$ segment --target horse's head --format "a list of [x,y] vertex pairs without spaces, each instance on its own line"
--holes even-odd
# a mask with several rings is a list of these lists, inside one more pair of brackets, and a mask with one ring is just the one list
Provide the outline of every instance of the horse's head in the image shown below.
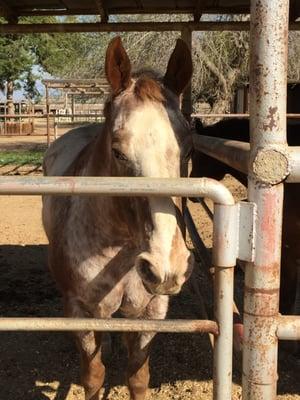
[[[183,164],[187,162],[192,146],[192,141],[189,126],[180,111],[180,95],[190,80],[192,72],[192,62],[189,49],[182,40],[178,40],[170,59],[165,76],[161,79],[153,71],[143,71],[132,75],[130,61],[122,45],[121,41],[119,37],[112,40],[107,50],[105,68],[107,78],[112,90],[111,98],[106,105],[106,129],[109,133],[110,141],[110,156],[111,174],[117,176],[131,176],[173,178],[180,177]],[[140,205],[138,225],[146,232],[136,264],[137,269],[147,289],[154,293],[168,294],[177,293],[192,271],[193,257],[187,248],[179,225],[182,217],[175,199],[152,197],[136,203]]]

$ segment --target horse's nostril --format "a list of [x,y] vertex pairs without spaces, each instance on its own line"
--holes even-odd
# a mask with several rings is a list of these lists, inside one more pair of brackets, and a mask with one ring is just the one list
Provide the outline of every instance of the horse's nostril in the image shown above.
[[139,264],[139,268],[140,272],[147,282],[155,284],[159,284],[161,281],[159,277],[153,272],[153,267],[151,263],[146,259],[140,259]]

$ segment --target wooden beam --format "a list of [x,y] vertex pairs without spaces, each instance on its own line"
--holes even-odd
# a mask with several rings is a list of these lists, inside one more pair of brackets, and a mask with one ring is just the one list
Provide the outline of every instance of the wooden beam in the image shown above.
[[[166,14],[170,13],[179,14],[193,14],[195,10],[195,7],[185,7],[174,9],[167,7],[162,6],[161,8],[147,7],[142,9],[138,9],[138,11],[136,7],[109,8],[109,15],[135,14]],[[79,8],[66,10],[50,9],[45,10],[45,9],[35,10],[20,7],[17,13],[21,16],[32,16],[55,15],[55,16],[62,15],[95,15],[95,10],[92,8]],[[250,14],[249,6],[236,6],[231,8],[222,6],[218,8],[214,7],[215,8],[203,9],[204,14]]]
[[41,82],[44,84],[47,84],[49,88],[68,88],[72,87],[79,88],[87,88],[85,87],[92,88],[97,88],[105,86],[109,86],[107,81],[106,78],[98,79],[45,79]]
[[193,14],[194,16],[194,22],[199,22],[203,13],[203,1],[201,0],[195,0],[195,9]]
[[18,21],[18,17],[16,13],[12,7],[7,4],[9,2],[2,0],[0,0],[0,16],[3,16],[9,23],[16,24]]
[[227,30],[240,31],[249,30],[249,22],[200,22],[196,23],[192,22],[142,22],[138,23],[74,23],[41,24],[0,24],[0,33],[64,33],[87,32],[141,32],[154,31],[158,32],[163,31],[181,31],[187,27],[193,31],[222,31]]
[[[106,23],[102,24],[96,23],[81,23],[35,24],[0,24],[0,34],[5,34],[10,33],[14,34],[39,33],[64,33],[87,32],[142,32],[153,31],[157,32],[170,31],[181,31],[186,28],[190,29],[192,31],[248,31],[250,26],[248,22],[226,22],[221,22],[152,22],[130,23]],[[300,30],[300,22],[294,22],[290,24],[290,30]]]
[[108,21],[108,14],[105,8],[105,0],[94,0],[94,3],[99,14],[101,18],[101,22],[103,23],[107,23]]
[[108,94],[109,92],[110,91],[106,91],[102,90],[104,91],[93,92],[89,92],[85,91],[84,93],[77,91],[68,92],[69,95],[80,95],[95,96],[99,96],[104,94]]

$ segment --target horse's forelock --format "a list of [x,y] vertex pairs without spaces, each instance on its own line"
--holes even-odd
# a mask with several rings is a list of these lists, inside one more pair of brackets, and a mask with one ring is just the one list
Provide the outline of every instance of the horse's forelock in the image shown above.
[[134,85],[134,94],[137,99],[141,101],[147,101],[145,100],[155,101],[161,103],[165,101],[165,97],[161,86],[159,82],[155,80],[150,77],[145,75],[137,79]]

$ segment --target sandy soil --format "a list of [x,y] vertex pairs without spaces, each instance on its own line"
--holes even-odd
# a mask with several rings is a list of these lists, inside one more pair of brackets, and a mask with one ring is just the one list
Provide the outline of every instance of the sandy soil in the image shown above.
[[[47,241],[41,225],[41,197],[0,196],[0,316],[6,317],[21,316],[62,316],[62,309],[58,293],[47,270]],[[83,400],[83,392],[78,379],[78,355],[70,336],[64,333],[0,333],[1,364],[0,369],[0,400]],[[175,400],[212,399],[212,354],[207,336],[200,334],[191,335],[177,334],[161,334],[156,337],[151,354],[151,378],[149,400]],[[103,398],[113,400],[129,399],[125,384],[124,371],[126,363],[126,356],[119,334],[112,336],[113,348],[109,363]],[[291,400],[300,399],[299,370],[291,354],[282,348],[279,355],[279,372],[278,399]],[[198,299],[189,282],[180,294],[172,299],[169,318],[201,318]],[[190,207],[207,246],[211,245],[211,224],[200,206],[191,203]],[[209,286],[199,264],[192,279],[199,284],[207,302],[211,304],[211,297],[207,290]],[[245,189],[230,177],[226,177],[225,182],[238,199],[245,198]],[[235,368],[233,400],[241,399],[240,372]],[[0,170],[2,174],[14,174],[13,167]],[[20,174],[32,173],[30,167],[16,170]],[[241,288],[242,274],[237,271],[237,281]]]

